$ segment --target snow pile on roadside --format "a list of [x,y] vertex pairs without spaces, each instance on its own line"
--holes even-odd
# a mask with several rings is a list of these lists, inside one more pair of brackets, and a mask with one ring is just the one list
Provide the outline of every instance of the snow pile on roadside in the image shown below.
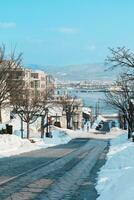
[[47,138],[49,137],[44,136],[44,138],[42,139],[38,137],[34,137],[30,138],[32,139],[36,142],[36,146],[37,145],[41,148],[45,148],[54,146],[62,144],[64,144],[68,143],[71,139],[72,138],[67,135],[69,134],[65,134],[67,133],[61,130],[60,131],[56,130],[53,130],[52,133],[52,138]]
[[134,194],[133,190],[134,186],[134,180],[133,176],[134,172],[134,143],[131,143],[133,142],[127,140],[127,134],[125,133],[116,138],[112,139],[110,143],[111,144],[107,158],[106,164],[102,167],[100,172],[99,173],[98,182],[96,188],[98,192],[101,195],[96,199],[101,200],[111,200],[115,199],[122,200],[133,200],[134,198]]
[[30,151],[37,149],[39,148],[37,147],[28,140],[27,139],[23,139],[23,140],[19,137],[15,135],[3,134],[5,135],[0,135],[0,157],[4,157],[18,154],[25,152]]
[[111,131],[105,134],[100,133],[100,132],[90,128],[88,132],[85,130],[86,131],[76,130],[76,131],[68,129],[55,127],[56,130],[61,130],[66,133],[67,133],[68,136],[73,139],[76,138],[86,138],[101,139],[109,139],[114,138],[122,134],[122,130],[116,127],[112,128]]
[[18,135],[10,135],[8,134],[0,135],[0,158],[2,157],[6,157],[15,155],[26,152],[43,148],[47,148],[52,146],[56,146],[56,145],[68,143],[71,139],[65,132],[61,131],[53,130],[52,133],[53,137],[51,138],[44,137],[43,139],[42,139],[35,134],[34,137],[31,138],[34,142],[35,143],[31,143],[28,139],[21,139],[19,135],[20,133],[20,131],[18,131],[14,132]]

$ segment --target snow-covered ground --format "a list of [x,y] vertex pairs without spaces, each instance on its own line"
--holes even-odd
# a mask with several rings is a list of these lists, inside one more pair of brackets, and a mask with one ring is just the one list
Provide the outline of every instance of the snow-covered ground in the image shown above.
[[[71,137],[62,130],[54,130],[56,129],[52,128],[52,138],[45,137],[45,135],[43,139],[40,138],[40,120],[30,126],[30,139],[34,141],[34,143],[32,143],[27,139],[21,139],[20,124],[20,119],[17,117],[11,121],[9,125],[13,125],[13,135],[6,134],[2,135],[0,135],[0,158],[3,157],[11,156],[26,152],[43,148],[45,148],[62,144],[68,143],[71,139]],[[24,122],[24,137],[26,137],[26,125]],[[5,126],[4,124],[0,124],[0,129],[5,128]]]
[[42,139],[36,136],[31,138],[35,141],[35,143],[31,143],[28,139],[22,139],[18,136],[13,134],[13,135],[6,134],[4,135],[0,135],[0,158],[2,157],[6,157],[15,155],[26,152],[43,148],[51,147],[52,146],[56,146],[56,145],[68,143],[71,139],[67,134],[62,131],[54,131],[52,132],[53,136],[52,138],[48,138],[44,137],[44,139]]
[[[105,134],[101,134],[95,130],[95,126],[96,126],[103,117],[99,117],[95,123],[93,127],[94,129],[90,129],[87,133],[87,129],[74,131],[73,130],[63,129],[55,127],[52,127],[52,132],[53,138],[48,138],[44,137],[44,139],[40,139],[40,120],[30,126],[30,135],[35,143],[31,143],[29,140],[20,138],[20,120],[17,118],[11,121],[10,123],[15,128],[13,129],[14,135],[0,135],[0,158],[3,157],[10,156],[42,148],[46,148],[51,146],[55,146],[55,145],[68,143],[71,139],[76,138],[90,138],[107,139],[111,138],[109,151],[107,155],[107,160],[105,165],[101,169],[99,173],[98,180],[96,187],[97,190],[100,195],[97,200],[111,200],[115,199],[120,200],[134,200],[134,194],[133,190],[134,186],[134,181],[133,177],[134,169],[134,145],[131,141],[127,140],[127,136],[126,132],[121,130],[117,128],[112,128],[110,132]],[[26,124],[24,124],[24,136],[26,133]],[[5,125],[0,125],[0,129],[5,127]]]
[[[10,121],[10,125],[14,126],[13,127],[13,135],[0,135],[0,157],[3,157],[10,156],[30,151],[57,145],[62,144],[68,143],[71,139],[76,138],[84,138],[82,137],[89,138],[100,138],[104,139],[111,138],[115,137],[120,134],[120,131],[118,131],[118,128],[113,129],[112,131],[106,134],[99,134],[99,132],[94,129],[89,129],[88,133],[86,128],[82,131],[83,130],[72,131],[74,130],[63,129],[55,127],[52,127],[51,129],[53,137],[51,138],[44,137],[44,139],[40,139],[40,119],[39,119],[33,124],[31,124],[30,129],[30,138],[36,143],[31,143],[29,140],[25,139],[21,139],[20,125],[20,121],[19,117],[16,116],[13,120]],[[24,122],[24,137],[26,137],[26,125]],[[100,116],[95,123],[96,123],[96,126],[102,118]],[[5,128],[5,124],[1,124],[3,125],[0,125],[0,129]]]
[[[120,131],[120,129],[116,127],[114,128],[112,128],[111,131],[105,134],[101,133],[100,132],[95,130],[96,129],[89,129],[89,131],[88,131],[85,129],[84,131],[80,130],[75,131],[73,130],[65,129],[61,129],[65,132],[73,139],[74,138],[86,138],[101,139],[109,139],[114,138],[120,135],[121,133],[122,135],[122,131]],[[55,127],[55,129],[60,130],[60,128]]]
[[128,140],[127,137],[127,133],[125,132],[119,136],[118,137],[111,140],[110,145],[109,153],[107,155],[107,159],[106,163],[101,169],[99,173],[98,182],[96,188],[98,192],[100,195],[97,200],[114,200],[112,199],[121,200],[133,200],[134,198],[134,180],[133,176],[134,172],[134,144],[133,142]]

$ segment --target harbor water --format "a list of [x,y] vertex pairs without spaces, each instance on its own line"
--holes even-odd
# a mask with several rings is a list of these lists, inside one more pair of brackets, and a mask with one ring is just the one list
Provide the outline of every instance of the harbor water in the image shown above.
[[90,107],[91,108],[93,113],[96,114],[97,111],[97,114],[111,114],[118,113],[118,110],[115,109],[110,106],[112,105],[109,105],[104,101],[105,97],[105,92],[101,91],[85,90],[84,91],[79,89],[69,88],[67,90],[68,95],[73,96],[75,96],[81,99],[82,99],[83,103],[83,106],[88,107]]

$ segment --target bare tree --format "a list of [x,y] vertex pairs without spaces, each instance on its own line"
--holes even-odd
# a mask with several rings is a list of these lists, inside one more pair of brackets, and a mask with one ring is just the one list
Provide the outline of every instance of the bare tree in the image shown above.
[[114,107],[115,107],[123,113],[124,117],[128,124],[128,138],[131,137],[131,134],[134,129],[133,127],[134,125],[133,119],[134,115],[134,104],[132,103],[134,98],[134,53],[125,47],[118,47],[116,48],[109,48],[110,51],[110,55],[107,57],[106,62],[110,68],[111,69],[118,67],[122,68],[122,74],[120,77],[120,81],[117,81],[116,85],[117,84],[118,84],[120,88],[119,90],[110,91],[110,92],[106,94],[106,101]]
[[27,87],[26,87],[16,96],[14,96],[13,102],[13,106],[16,113],[18,114],[22,121],[26,123],[27,125],[27,138],[31,137],[30,136],[30,130],[29,128],[30,124],[34,123],[37,119],[37,118],[41,116],[44,111],[44,116],[46,115],[47,109],[47,98],[46,93],[45,93],[41,95],[38,92],[38,96],[37,93],[33,93],[32,90]]
[[134,53],[130,51],[131,50],[124,47],[117,47],[116,49],[114,48],[109,48],[110,52],[110,56],[107,56],[106,63],[110,64],[110,66],[111,64],[113,68],[116,67],[126,67],[133,68],[134,70]]
[[76,97],[72,97],[67,95],[68,96],[62,96],[60,100],[58,101],[58,105],[59,104],[63,107],[63,111],[65,112],[66,117],[67,129],[71,129],[72,128],[71,123],[72,118],[76,111],[76,107],[78,110],[78,106],[80,106],[80,103]]
[[123,69],[121,70],[125,70],[124,74],[128,79],[129,80],[134,80],[134,53],[125,47],[119,47],[115,48],[109,48],[110,52],[110,54],[111,55],[107,56],[106,63],[109,67],[110,65],[110,69],[115,69],[113,68],[119,67]]
[[124,75],[120,77],[120,80],[116,82],[115,87],[114,89],[110,91],[105,93],[106,98],[105,99],[106,103],[110,104],[113,107],[119,110],[122,114],[127,122],[128,126],[128,138],[132,137],[131,136],[131,134],[134,130],[133,128],[134,124],[133,118],[134,116],[134,109],[131,101],[134,97],[134,91],[133,89],[134,81],[132,82],[128,81],[128,79]]
[[0,122],[2,122],[2,120],[1,109],[5,107],[10,101],[10,99],[11,95],[15,95],[19,90],[22,85],[18,84],[15,83],[11,78],[11,74],[19,68],[20,68],[21,63],[22,59],[22,54],[20,54],[17,56],[15,56],[15,51],[11,52],[10,56],[6,57],[5,49],[5,45],[2,45],[0,48]]

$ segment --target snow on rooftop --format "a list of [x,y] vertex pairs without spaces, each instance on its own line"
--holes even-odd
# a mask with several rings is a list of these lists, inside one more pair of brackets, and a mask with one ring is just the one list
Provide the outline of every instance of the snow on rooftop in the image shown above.
[[101,121],[106,121],[108,120],[104,117],[100,115],[99,115],[93,124],[92,128],[95,129]]
[[82,112],[88,115],[91,115],[91,108],[87,107],[82,107]]
[[33,73],[38,73],[43,74],[47,74],[47,73],[41,70],[34,70]]
[[62,116],[63,108],[59,106],[54,106],[49,108],[49,113],[47,113],[51,116]]
[[115,113],[111,114],[105,114],[103,115],[104,119],[106,117],[118,117],[119,114],[118,113]]

